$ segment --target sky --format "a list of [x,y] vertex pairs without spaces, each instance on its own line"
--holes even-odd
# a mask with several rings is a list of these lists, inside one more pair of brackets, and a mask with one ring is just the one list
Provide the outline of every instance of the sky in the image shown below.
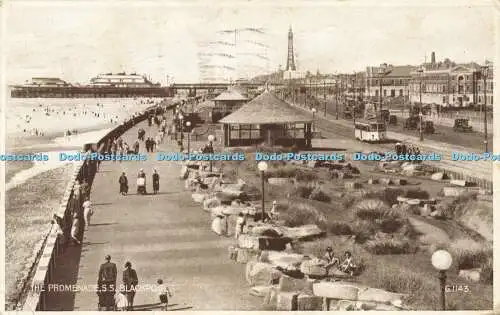
[[[36,76],[59,77],[70,82],[88,83],[90,78],[99,73],[126,71],[147,74],[156,82],[198,82],[223,66],[237,70],[227,70],[235,76],[275,70],[286,65],[288,27],[293,27],[297,70],[327,73],[357,71],[384,63],[399,65],[422,63],[434,50],[438,61],[447,58],[459,62],[475,61],[481,63],[486,59],[493,59],[495,48],[495,30],[494,15],[500,13],[494,2],[478,1],[472,6],[461,0],[450,2],[444,1],[437,5],[425,5],[427,0],[413,1],[405,0],[379,5],[371,1],[331,1],[327,3],[316,1],[266,2],[233,2],[229,5],[213,1],[197,2],[187,0],[181,3],[166,2],[144,3],[125,1],[119,5],[90,2],[42,2],[28,3],[12,1],[5,5],[5,24],[6,78],[8,84],[22,83]],[[215,53],[226,53],[238,58],[206,56]],[[237,47],[209,44],[213,42],[235,43]],[[221,34],[220,31],[237,29],[236,39],[233,33]],[[245,28],[258,28],[261,32],[244,31]]]

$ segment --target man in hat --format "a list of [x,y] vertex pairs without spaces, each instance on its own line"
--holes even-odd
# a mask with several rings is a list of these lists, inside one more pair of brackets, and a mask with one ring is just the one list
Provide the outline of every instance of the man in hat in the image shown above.
[[327,247],[326,252],[324,256],[325,260],[327,261],[327,265],[325,267],[328,274],[329,269],[337,264],[341,263],[340,262],[339,259],[334,256],[334,253],[332,247],[328,246],[330,247]]
[[106,307],[106,310],[112,310],[114,303],[114,297],[116,289],[117,271],[116,264],[111,262],[111,258],[110,255],[105,255],[105,263],[101,264],[99,271],[98,278],[98,284],[99,306],[102,307]]

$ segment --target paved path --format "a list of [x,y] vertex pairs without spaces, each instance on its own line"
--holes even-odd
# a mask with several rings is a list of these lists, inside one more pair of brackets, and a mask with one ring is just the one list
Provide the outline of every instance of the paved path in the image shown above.
[[[79,264],[77,286],[96,285],[99,266],[103,261],[106,254],[110,254],[113,262],[117,263],[119,274],[118,285],[122,283],[120,279],[125,261],[131,261],[138,274],[140,285],[154,285],[160,277],[169,284],[175,293],[171,301],[173,310],[260,310],[262,299],[253,297],[248,294],[249,287],[245,280],[244,265],[234,263],[228,259],[227,246],[234,243],[233,239],[219,237],[210,231],[210,218],[200,207],[191,200],[191,193],[184,190],[184,183],[178,178],[180,167],[176,162],[155,161],[154,154],[150,154],[148,161],[140,162],[115,163],[109,162],[102,165],[93,185],[91,196],[95,211],[90,228],[85,234],[82,250],[81,259],[72,259]],[[82,291],[74,295],[74,306],[70,295],[60,299],[52,299],[52,309],[76,310],[80,311],[96,309],[97,297],[95,293]],[[153,167],[156,167],[160,175],[160,193],[156,195],[139,196],[135,194],[135,182],[137,171],[142,167],[146,173],[148,193],[152,189],[151,176]],[[139,309],[158,310],[156,292],[137,292],[135,303]],[[123,169],[127,174],[130,188],[128,196],[121,196],[118,192],[118,178]],[[132,144],[137,134],[137,127],[129,131],[123,138],[127,142]],[[174,151],[173,144],[165,144],[160,147],[160,151]],[[67,263],[68,274],[75,273]]]

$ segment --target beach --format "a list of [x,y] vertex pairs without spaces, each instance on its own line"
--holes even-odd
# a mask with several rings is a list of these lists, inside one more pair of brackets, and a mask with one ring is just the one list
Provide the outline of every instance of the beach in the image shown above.
[[6,308],[10,309],[15,306],[34,259],[33,254],[36,245],[49,229],[53,211],[58,205],[64,193],[74,167],[71,162],[61,162],[58,158],[58,152],[71,153],[81,151],[85,143],[96,142],[116,126],[134,114],[162,101],[164,98],[76,99],[35,99],[8,98],[6,109],[6,153],[27,154],[45,154],[49,157],[47,161],[5,162],[6,208],[5,216],[6,224]]

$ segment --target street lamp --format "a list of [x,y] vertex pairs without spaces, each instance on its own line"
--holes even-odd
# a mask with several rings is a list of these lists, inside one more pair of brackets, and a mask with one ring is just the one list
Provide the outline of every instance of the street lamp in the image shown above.
[[424,71],[422,67],[417,70],[417,71],[419,74],[419,79],[420,77],[419,84],[419,125],[420,141],[423,141],[422,121],[423,116],[422,109],[422,83],[423,73]]
[[188,130],[188,156],[190,153],[190,137],[191,131],[190,129],[191,123],[192,122],[188,121],[186,122],[186,126]]
[[184,125],[183,121],[184,117],[181,112],[178,117],[179,119],[179,126],[181,130],[180,129],[181,133],[181,145],[182,145],[184,137]]
[[356,105],[357,104],[356,95],[355,80],[353,77],[352,82],[352,84],[354,99],[352,114],[353,118],[353,124],[355,124]]
[[265,173],[268,167],[267,163],[263,161],[262,161],[258,163],[257,167],[261,174],[262,186],[262,193],[261,204],[262,210],[261,208],[262,216],[262,222],[264,222],[265,216],[265,209],[264,205],[265,201],[264,193],[265,183]]
[[442,310],[446,310],[445,290],[446,282],[446,272],[451,266],[453,260],[451,255],[448,251],[444,250],[438,250],[433,253],[431,260],[432,264],[439,272],[438,280],[440,280],[441,298],[441,302]]
[[487,82],[486,82],[488,75],[489,71],[489,67],[486,65],[481,67],[483,80],[484,100],[483,104],[484,120],[484,139],[485,151],[483,152],[488,152],[488,142],[487,123],[487,105],[486,100],[487,102],[487,96],[486,92],[487,88]]
[[381,64],[379,70],[378,68],[379,80],[379,110],[380,114],[382,110],[382,79],[385,74],[386,74],[386,66],[385,64]]
[[[213,142],[215,138],[214,135],[209,135],[208,138],[210,149],[210,153],[212,154],[214,152],[213,147]],[[213,166],[212,156],[211,158],[210,156],[210,167],[209,171],[212,172]]]
[[313,132],[315,132],[315,113],[317,112],[316,108],[312,108],[313,120]]

